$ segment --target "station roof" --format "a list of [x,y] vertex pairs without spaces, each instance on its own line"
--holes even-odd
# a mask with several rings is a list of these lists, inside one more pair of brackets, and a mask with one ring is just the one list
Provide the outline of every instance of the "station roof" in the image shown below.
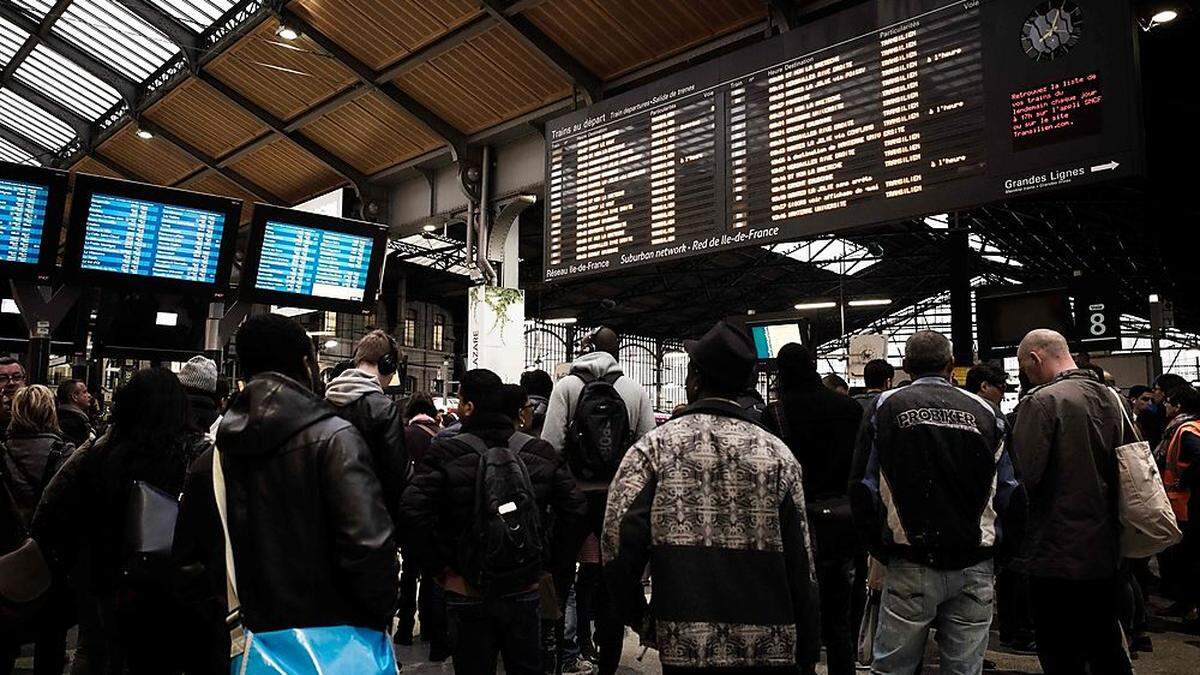
[[[549,118],[765,37],[853,3],[848,0],[283,0],[0,0],[0,157],[290,206],[346,184],[362,192],[382,189],[415,169],[445,163],[453,151],[493,143],[536,129]],[[1198,92],[1180,80],[1180,67],[1195,61],[1200,28],[1194,0],[1177,0],[1182,20],[1146,36],[1142,43],[1150,175],[1143,182],[992,206],[965,214],[973,227],[976,271],[996,280],[1031,282],[1080,272],[1115,284],[1132,313],[1144,313],[1145,295],[1159,291],[1175,297],[1180,327],[1200,330],[1199,266],[1194,264],[1200,218],[1191,167],[1200,151]],[[549,285],[540,283],[540,230],[533,215],[521,248],[530,300],[541,315],[572,314],[587,323],[606,322],[654,335],[680,337],[697,333],[715,316],[786,309],[803,299],[835,296],[891,298],[891,307],[856,310],[847,317],[850,329],[948,287],[943,235],[925,219],[852,232],[822,242],[749,249],[632,270],[624,275]]]

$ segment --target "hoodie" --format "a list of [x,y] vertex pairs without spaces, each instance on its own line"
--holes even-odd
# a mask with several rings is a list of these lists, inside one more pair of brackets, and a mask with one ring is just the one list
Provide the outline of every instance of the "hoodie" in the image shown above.
[[367,441],[377,473],[383,487],[386,504],[394,522],[398,522],[399,506],[403,490],[411,475],[411,466],[405,438],[405,429],[400,411],[391,398],[385,394],[376,377],[359,369],[348,369],[332,380],[326,388],[325,397],[338,415],[355,426]]
[[[349,625],[380,629],[389,625],[398,591],[396,541],[370,451],[361,434],[315,394],[283,374],[267,373],[255,376],[234,400],[216,432],[227,487],[228,523],[245,626],[253,632],[326,625]],[[212,489],[197,480],[196,489]]]
[[[593,352],[579,357],[572,363],[572,369],[584,369],[599,379],[612,373],[623,374],[613,385],[624,402],[628,413],[634,442],[656,427],[652,405],[642,385],[624,374],[620,365],[612,355],[605,352]],[[581,378],[569,374],[556,383],[550,398],[541,437],[560,452],[564,450],[568,428],[584,385]]]

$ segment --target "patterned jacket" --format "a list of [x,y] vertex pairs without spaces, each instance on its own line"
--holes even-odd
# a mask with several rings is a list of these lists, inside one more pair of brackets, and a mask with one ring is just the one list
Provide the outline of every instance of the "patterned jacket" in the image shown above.
[[[602,538],[602,554],[610,589],[626,623],[641,633],[644,642],[657,645],[663,665],[687,668],[792,669],[817,663],[820,645],[817,585],[805,511],[801,469],[785,443],[748,420],[745,413],[731,401],[707,399],[690,406],[684,413],[643,437],[627,453],[611,485]],[[641,581],[646,564],[650,563],[654,595],[648,613]]]

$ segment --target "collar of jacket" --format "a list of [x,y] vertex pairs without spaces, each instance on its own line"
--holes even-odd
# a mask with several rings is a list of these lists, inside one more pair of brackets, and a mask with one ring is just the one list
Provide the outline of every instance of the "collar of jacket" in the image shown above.
[[515,425],[512,419],[508,416],[501,413],[492,413],[476,413],[464,419],[460,430],[464,433],[471,433],[488,430],[510,430],[515,431]]
[[944,375],[926,375],[913,380],[911,384],[913,385],[920,384],[929,384],[951,386],[949,381]]
[[747,412],[733,401],[719,398],[704,398],[691,404],[676,417],[678,418],[694,414],[709,414],[717,416],[733,418],[748,422],[752,424],[757,424]]

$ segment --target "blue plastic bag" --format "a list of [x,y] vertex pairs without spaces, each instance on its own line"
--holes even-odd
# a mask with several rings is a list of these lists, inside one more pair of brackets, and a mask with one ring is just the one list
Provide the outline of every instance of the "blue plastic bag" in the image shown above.
[[385,633],[364,628],[348,626],[327,626],[254,633],[246,632],[246,651],[231,661],[231,675],[397,675],[396,661],[391,641]]

